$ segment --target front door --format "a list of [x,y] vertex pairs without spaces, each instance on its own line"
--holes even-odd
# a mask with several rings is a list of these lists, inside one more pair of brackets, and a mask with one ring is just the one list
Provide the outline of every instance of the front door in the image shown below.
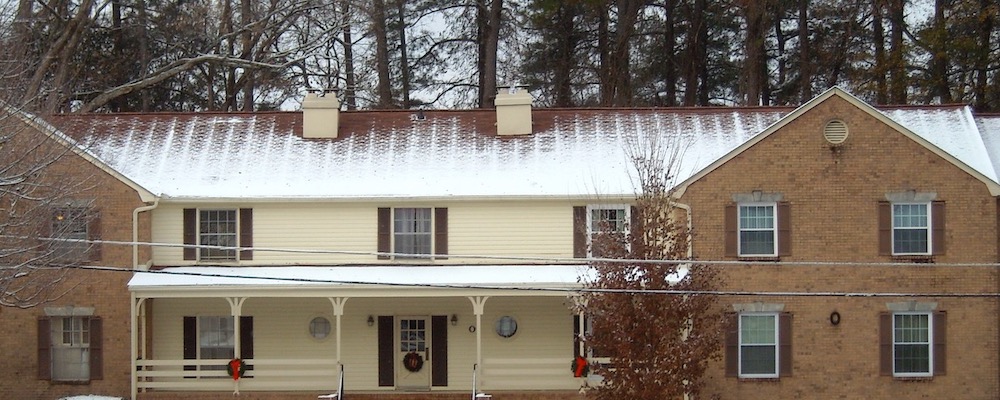
[[401,368],[397,368],[397,387],[401,389],[418,390],[429,390],[431,373],[430,330],[430,317],[401,317],[397,319],[398,337],[397,365]]

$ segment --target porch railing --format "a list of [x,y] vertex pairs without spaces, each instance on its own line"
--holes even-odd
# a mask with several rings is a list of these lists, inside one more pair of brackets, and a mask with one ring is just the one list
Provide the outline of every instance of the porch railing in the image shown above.
[[514,387],[527,390],[577,389],[581,386],[578,378],[574,378],[572,372],[569,367],[572,360],[561,358],[485,358],[479,372],[479,382],[490,388],[501,387]]
[[[248,370],[238,382],[239,390],[306,390],[329,391],[338,389],[341,370],[338,360],[322,359],[244,359]],[[136,375],[138,389],[190,391],[219,390],[236,390],[237,384],[227,373],[226,366],[227,360],[158,360],[138,360]]]

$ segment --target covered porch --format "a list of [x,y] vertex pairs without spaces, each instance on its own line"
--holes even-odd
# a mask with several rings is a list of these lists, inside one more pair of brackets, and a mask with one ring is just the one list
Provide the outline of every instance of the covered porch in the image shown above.
[[[141,393],[180,392],[300,392],[337,393],[342,384],[346,393],[443,393],[550,391],[576,392],[584,383],[569,371],[581,318],[575,318],[572,311],[581,276],[590,272],[585,265],[481,265],[467,266],[228,267],[180,267],[137,273],[128,286],[132,294],[132,398]],[[230,361],[242,360],[243,373],[240,379],[233,379]]]

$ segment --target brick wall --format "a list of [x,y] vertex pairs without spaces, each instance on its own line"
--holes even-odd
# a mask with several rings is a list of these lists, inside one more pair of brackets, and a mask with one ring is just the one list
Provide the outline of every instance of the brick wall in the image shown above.
[[[64,281],[51,289],[55,292],[66,292],[63,296],[44,306],[67,306],[92,307],[103,322],[103,366],[104,379],[92,381],[88,384],[59,384],[37,379],[38,354],[37,345],[37,319],[45,314],[43,307],[24,309],[0,307],[0,345],[3,355],[0,359],[0,399],[52,399],[75,394],[97,394],[128,397],[130,389],[130,323],[129,296],[126,285],[131,276],[130,272],[105,272],[82,270],[69,271]],[[105,240],[132,241],[132,211],[143,204],[134,190],[77,155],[63,152],[56,162],[42,172],[42,182],[80,182],[79,190],[65,196],[74,199],[94,199],[101,216],[101,237]],[[91,264],[128,269],[132,266],[132,246],[104,244],[101,249],[102,259]],[[16,131],[22,144],[37,143],[42,135],[29,127],[4,125],[8,132]],[[149,218],[145,215],[140,217],[140,240],[149,240]],[[140,249],[140,260],[149,260],[149,249]]]
[[[992,263],[997,261],[997,203],[982,182],[843,99],[833,96],[690,186],[681,201],[692,206],[695,257],[706,260],[737,260],[724,257],[723,210],[735,193],[780,193],[791,206],[792,254],[781,258],[781,262],[824,261],[887,263],[900,260],[878,254],[877,201],[884,200],[886,193],[910,190],[937,193],[937,199],[946,201],[946,254],[934,256],[933,262],[898,266],[847,266],[745,265],[725,266],[726,289],[749,291],[903,293],[997,293],[998,283],[996,268],[940,265],[966,263]],[[787,399],[858,398],[938,398],[993,399],[998,398],[998,302],[992,298],[910,297],[789,297],[733,296],[719,299],[724,310],[733,311],[732,304],[758,302],[784,304],[784,310],[793,314],[793,375],[771,380],[743,380],[724,376],[723,361],[713,362],[705,394],[717,394],[724,399],[755,398]],[[878,314],[889,310],[885,303],[911,300],[937,302],[937,309],[948,313],[947,352],[947,375],[925,379],[902,379],[879,375]],[[847,122],[850,136],[835,150],[822,136],[823,125],[834,118]],[[835,310],[842,316],[840,325],[832,325],[828,317]]]

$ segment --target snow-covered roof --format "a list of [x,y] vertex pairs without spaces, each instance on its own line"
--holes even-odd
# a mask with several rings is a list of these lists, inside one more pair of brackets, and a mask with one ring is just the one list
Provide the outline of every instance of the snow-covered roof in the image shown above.
[[138,291],[161,289],[172,290],[187,288],[210,289],[258,289],[263,287],[283,289],[340,289],[361,288],[368,289],[378,286],[443,289],[497,288],[514,289],[552,289],[581,287],[580,278],[591,276],[591,270],[585,265],[467,265],[463,266],[344,266],[246,267],[174,267],[145,272],[136,272],[128,284],[129,290]]
[[[651,136],[684,149],[675,177],[679,183],[750,140],[793,110],[785,107],[754,107],[732,108],[709,107],[650,109],[533,109],[534,134],[517,137],[497,137],[493,110],[424,111],[425,120],[414,120],[411,111],[342,111],[339,139],[304,139],[301,134],[301,112],[220,113],[146,113],[65,115],[53,117],[53,124],[87,146],[87,150],[130,179],[162,197],[186,199],[233,199],[481,197],[514,196],[553,197],[633,195],[633,167],[627,151]],[[1000,160],[1000,133],[984,134],[967,106],[883,107],[879,111],[995,183]]]

